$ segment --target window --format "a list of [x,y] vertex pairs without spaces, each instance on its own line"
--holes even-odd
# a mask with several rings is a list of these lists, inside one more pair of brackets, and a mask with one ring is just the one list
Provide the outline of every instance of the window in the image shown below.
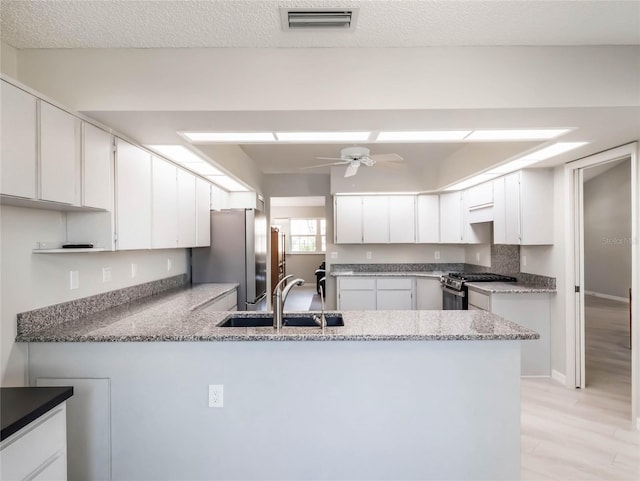
[[290,231],[291,253],[317,253],[326,251],[326,223],[325,219],[290,219]]

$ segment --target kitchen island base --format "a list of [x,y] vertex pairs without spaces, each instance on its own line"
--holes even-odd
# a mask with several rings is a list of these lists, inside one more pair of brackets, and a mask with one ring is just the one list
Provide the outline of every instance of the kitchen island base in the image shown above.
[[[109,379],[108,399],[85,398],[109,406],[108,430],[79,429],[68,432],[69,451],[76,445],[112,446],[106,453],[113,480],[401,480],[453,479],[512,480],[520,478],[520,341],[467,341],[220,342],[30,343],[30,383],[42,385],[44,378],[65,378],[71,386],[75,379]],[[208,408],[209,384],[224,384],[224,408]],[[75,471],[90,470],[93,459],[90,455]],[[78,415],[92,410],[85,405]]]

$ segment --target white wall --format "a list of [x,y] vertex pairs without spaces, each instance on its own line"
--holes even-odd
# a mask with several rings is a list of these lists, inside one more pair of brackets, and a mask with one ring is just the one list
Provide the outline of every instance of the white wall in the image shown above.
[[[141,251],[52,254],[32,254],[37,241],[62,242],[66,240],[66,229],[65,214],[61,212],[5,206],[0,206],[1,250],[0,282],[1,314],[0,332],[1,336],[1,386],[20,386],[26,383],[26,345],[14,342],[16,334],[16,314],[22,312],[100,293],[168,277],[188,272],[188,251],[184,249]],[[79,270],[79,290],[69,290],[69,270]],[[113,279],[106,283],[102,282],[102,267],[111,267]],[[131,278],[131,263],[137,263],[137,278]],[[172,269],[167,271],[167,258],[172,260]]]
[[584,184],[584,248],[585,270],[585,291],[627,299],[631,285],[631,175],[630,160],[625,162],[591,179]]
[[465,245],[465,258],[464,262],[468,264],[472,264],[486,267],[491,268],[491,244],[475,244],[473,245]]
[[0,69],[3,73],[8,75],[14,78],[18,78],[18,51],[10,45],[0,42]]

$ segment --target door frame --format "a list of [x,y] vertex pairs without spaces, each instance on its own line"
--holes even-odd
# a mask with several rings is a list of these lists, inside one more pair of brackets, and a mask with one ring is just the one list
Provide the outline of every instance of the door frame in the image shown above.
[[[584,325],[580,310],[584,302],[583,269],[584,263],[582,221],[583,212],[582,199],[582,169],[604,163],[629,158],[631,163],[631,253],[632,271],[631,275],[632,303],[632,358],[631,362],[632,406],[632,418],[636,429],[640,429],[640,418],[638,418],[638,388],[640,372],[638,364],[640,360],[637,312],[638,296],[638,251],[637,247],[640,205],[638,197],[638,143],[634,142],[565,164],[564,169],[565,213],[565,284],[564,288],[566,329],[566,386],[570,388],[584,387]],[[580,293],[575,293],[575,286],[580,286]]]

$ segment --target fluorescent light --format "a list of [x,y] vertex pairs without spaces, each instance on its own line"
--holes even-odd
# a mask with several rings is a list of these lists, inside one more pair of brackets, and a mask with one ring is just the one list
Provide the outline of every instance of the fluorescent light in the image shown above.
[[469,134],[464,140],[469,141],[485,141],[534,140],[545,140],[557,137],[569,131],[571,129],[549,129],[527,130],[519,130],[476,130]]
[[192,142],[273,142],[275,139],[273,133],[269,132],[181,132],[182,135]]
[[207,176],[207,180],[208,179],[219,186],[229,191],[234,192],[236,191],[247,192],[250,190],[246,187],[228,176],[223,175],[221,176]]
[[147,145],[147,147],[158,152],[176,162],[181,164],[192,163],[205,162],[203,158],[199,156],[185,146],[179,145]]
[[371,132],[358,131],[360,132],[276,132],[275,134],[278,141],[318,142],[326,141],[349,142],[364,141],[368,140],[370,136]]
[[510,162],[508,162],[490,170],[488,173],[499,175],[508,173],[525,168],[530,165],[537,162],[537,160],[521,160],[517,159]]
[[530,160],[541,161],[580,147],[587,144],[589,142],[559,142],[538,150],[520,158],[517,160]]
[[184,168],[185,167],[200,175],[204,176],[215,175],[224,175],[224,173],[210,164],[205,162],[201,163],[194,163],[184,164]]
[[463,131],[459,131],[390,131],[380,132],[377,137],[376,141],[413,141],[417,142],[424,141],[461,141],[471,132],[467,130]]
[[452,191],[462,190],[475,185],[485,182],[494,178],[500,174],[494,173],[483,173],[457,183],[443,190]]

